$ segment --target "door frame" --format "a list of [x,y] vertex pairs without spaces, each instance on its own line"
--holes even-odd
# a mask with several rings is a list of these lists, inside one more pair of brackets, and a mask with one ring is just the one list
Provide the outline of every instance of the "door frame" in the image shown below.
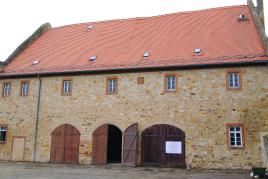
[[262,132],[260,133],[261,143],[261,148],[262,162],[262,166],[264,167],[268,167],[268,155],[267,157],[268,151],[268,147],[265,146],[268,145],[268,144],[265,144],[264,137],[264,136],[268,135],[268,132]]
[[23,160],[21,161],[25,161],[25,155],[26,141],[26,136],[12,136],[11,151],[11,156],[10,161],[14,161],[12,160],[13,156],[13,151],[14,139],[17,138],[22,139],[23,138],[24,139],[23,154]]

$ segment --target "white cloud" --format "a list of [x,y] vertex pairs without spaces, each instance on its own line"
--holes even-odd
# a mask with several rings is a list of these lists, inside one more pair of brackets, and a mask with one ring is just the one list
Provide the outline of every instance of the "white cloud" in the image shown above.
[[0,2],[0,20],[1,24],[0,33],[0,61],[5,60],[17,46],[36,30],[40,25],[46,22],[50,22],[53,27],[76,23],[97,21],[102,20],[117,19],[135,17],[139,17],[157,15],[175,12],[196,10],[201,9],[224,6],[237,5],[246,4],[246,0],[203,0],[201,1],[193,0],[134,0],[136,1],[128,0],[64,0],[66,1],[52,0],[41,1],[35,0],[4,0]]

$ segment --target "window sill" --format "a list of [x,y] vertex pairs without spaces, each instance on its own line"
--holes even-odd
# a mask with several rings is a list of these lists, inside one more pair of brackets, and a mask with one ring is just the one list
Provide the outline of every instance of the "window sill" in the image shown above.
[[62,94],[62,96],[72,96],[72,94]]
[[240,147],[238,147],[228,146],[228,149],[231,150],[245,150],[245,147],[244,146]]
[[8,142],[4,141],[0,141],[0,146],[2,144],[6,144]]
[[227,88],[228,91],[239,91],[243,88],[240,87],[236,87],[238,88]]
[[107,93],[107,95],[117,95],[117,93]]
[[164,94],[165,93],[169,93],[172,94],[173,93],[177,93],[177,90],[171,91],[165,90]]

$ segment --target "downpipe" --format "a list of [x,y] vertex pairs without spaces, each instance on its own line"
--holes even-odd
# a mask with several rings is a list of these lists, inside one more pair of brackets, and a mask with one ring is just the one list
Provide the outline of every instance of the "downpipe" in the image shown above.
[[38,74],[37,78],[38,78],[39,85],[38,86],[37,103],[36,114],[35,126],[34,135],[34,149],[33,158],[33,162],[36,162],[36,156],[37,140],[38,126],[39,122],[39,118],[40,104],[40,97],[41,93],[42,81],[39,74]]

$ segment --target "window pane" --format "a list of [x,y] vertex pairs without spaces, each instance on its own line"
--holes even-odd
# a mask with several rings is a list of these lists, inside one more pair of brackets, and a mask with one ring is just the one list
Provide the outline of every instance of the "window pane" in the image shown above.
[[237,142],[237,146],[241,146],[241,142]]
[[6,131],[1,131],[0,134],[0,141],[2,142],[6,141]]
[[234,131],[234,127],[230,127],[230,131]]
[[6,129],[6,127],[0,127],[0,131],[5,131]]
[[64,94],[70,94],[71,90],[71,84],[70,80],[64,80]]
[[171,91],[176,89],[176,78],[173,74],[172,76],[167,76],[167,90]]
[[117,88],[116,83],[116,79],[109,79],[108,82],[108,93],[115,93],[116,91],[116,86]]
[[9,83],[5,83],[4,86],[4,96],[6,96],[10,95],[10,84]]
[[21,92],[22,95],[26,95],[28,91],[28,83],[26,82],[22,82],[22,86],[21,89],[22,87]]
[[236,127],[236,131],[240,131],[240,127]]
[[233,146],[235,145],[235,142],[230,142],[230,145]]
[[229,73],[229,86],[230,88],[234,88],[239,87],[239,73]]

